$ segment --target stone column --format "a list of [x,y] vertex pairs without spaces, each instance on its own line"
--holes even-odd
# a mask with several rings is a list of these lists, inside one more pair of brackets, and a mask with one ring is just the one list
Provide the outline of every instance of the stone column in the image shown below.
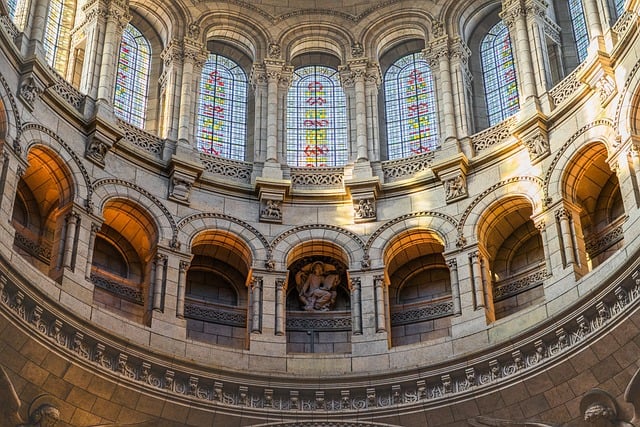
[[[343,73],[341,79],[344,86],[354,86],[355,115],[356,153],[356,162],[361,162],[368,161],[367,125],[366,114],[366,102],[365,85],[366,71],[369,61],[365,58],[348,61],[348,73]],[[342,78],[343,75],[347,78]]]
[[447,34],[429,43],[429,48],[424,50],[424,55],[427,59],[434,70],[438,69],[436,74],[434,71],[434,78],[442,103],[441,109],[444,119],[444,127],[442,130],[442,138],[445,142],[457,139],[456,130],[456,122],[451,77],[449,39]]
[[590,40],[601,37],[603,35],[602,24],[600,17],[597,0],[583,0],[582,2],[584,9],[585,20],[587,25],[588,32]]
[[275,335],[281,336],[285,335],[286,329],[286,280],[281,278],[282,279],[276,279],[276,298],[275,305],[276,303],[275,314]]
[[194,95],[198,92],[198,84],[202,68],[207,59],[208,55],[201,42],[196,39],[199,32],[194,29],[193,37],[185,37],[183,40],[183,56],[182,79],[180,99],[177,153],[181,153],[184,149],[186,155],[196,148],[192,146],[194,125],[193,115],[193,110],[196,100]]
[[366,105],[367,133],[369,160],[373,162],[380,161],[380,142],[379,131],[378,96],[379,89],[381,82],[381,70],[377,64],[371,64],[365,77]]
[[503,0],[503,8],[500,16],[508,27],[512,45],[512,51],[517,71],[520,100],[521,105],[530,98],[536,96],[535,78],[531,55],[531,46],[529,40],[529,35],[527,27],[526,10],[522,0]]
[[282,72],[284,62],[279,60],[271,60],[265,63],[267,82],[267,135],[266,162],[271,163],[278,163],[278,143],[277,139],[278,131],[278,87]]
[[560,243],[563,253],[563,260],[565,268],[576,262],[575,252],[574,237],[572,231],[571,220],[572,222],[572,214],[570,210],[564,207],[562,207],[556,211],[555,215],[560,227]]
[[29,54],[32,54],[44,59],[44,52],[43,43],[48,13],[49,1],[47,0],[32,0],[31,7],[31,25],[26,28],[29,32],[28,39],[30,40],[29,49]]
[[164,105],[161,112],[162,131],[160,137],[169,139],[175,141],[178,139],[178,134],[180,115],[180,96],[183,79],[182,71],[183,69],[183,46],[181,40],[173,39],[169,43],[160,54],[164,67],[163,73],[161,77],[162,95],[164,99]]
[[539,220],[535,222],[535,226],[538,230],[540,234],[543,247],[544,256],[545,262],[545,266],[548,276],[552,273],[551,261],[550,256],[550,252],[546,230],[546,225],[544,220]]
[[115,2],[111,2],[109,8],[106,23],[104,41],[101,60],[99,80],[97,94],[97,100],[102,102],[108,105],[112,105],[115,86],[115,79],[122,36],[123,32],[131,18],[126,4]]
[[352,333],[355,335],[360,335],[363,333],[362,324],[362,318],[361,295],[361,278],[352,278],[350,282],[351,296],[352,324]]
[[85,46],[79,90],[95,100],[97,97],[101,62],[105,41],[107,18],[109,11],[110,2],[106,0],[99,0],[86,3],[83,7],[85,15],[85,22],[83,26],[83,30],[85,34]]
[[387,332],[386,317],[386,293],[385,289],[384,276],[376,276],[374,279],[374,287],[376,318],[376,332]]
[[88,245],[87,260],[85,270],[85,277],[89,280],[91,273],[93,256],[95,247],[95,243],[97,234],[100,230],[101,226],[95,223],[91,223]]
[[454,99],[455,115],[457,118],[456,122],[458,138],[464,138],[468,136],[472,133],[472,111],[470,103],[472,90],[471,85],[472,76],[468,64],[468,60],[472,53],[460,37],[455,37],[452,41],[450,47],[450,65],[453,71],[454,78],[454,82],[452,91]]
[[454,315],[460,315],[462,311],[461,308],[460,289],[459,285],[457,261],[455,257],[447,260],[446,261],[448,267],[450,272],[450,282]]
[[254,161],[264,163],[267,154],[266,149],[267,129],[265,125],[268,115],[268,81],[264,64],[254,64],[251,76],[251,82],[254,92],[254,153],[253,157]]
[[252,278],[250,287],[251,297],[251,333],[262,333],[262,308],[263,300],[262,296],[263,290],[263,278],[258,276]]
[[552,87],[551,73],[547,48],[547,44],[545,38],[545,22],[549,5],[545,0],[528,0],[527,5],[527,26],[529,33],[528,37],[531,42],[532,46],[531,58],[533,63],[534,75],[536,80],[537,94],[542,94]]
[[472,276],[474,289],[475,309],[484,308],[486,305],[485,301],[484,288],[483,271],[481,255],[480,251],[478,250],[469,253],[472,270]]
[[186,292],[186,284],[187,274],[190,264],[188,261],[181,260],[179,263],[178,280],[176,306],[176,317],[183,319],[184,317],[185,302]]
[[76,212],[70,212],[65,216],[66,226],[65,245],[64,249],[63,260],[63,267],[73,270],[74,268],[73,261],[74,263],[74,257],[76,237],[76,232],[80,217]]
[[155,259],[155,273],[153,289],[153,295],[152,310],[162,312],[162,298],[164,289],[164,285],[165,269],[167,261],[167,256],[163,254],[157,253]]

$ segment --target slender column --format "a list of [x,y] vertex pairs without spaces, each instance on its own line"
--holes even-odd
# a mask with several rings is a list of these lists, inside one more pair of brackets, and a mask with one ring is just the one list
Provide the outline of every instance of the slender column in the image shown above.
[[575,262],[574,256],[575,252],[574,241],[571,231],[570,221],[571,219],[571,212],[566,208],[563,207],[556,211],[555,215],[560,224],[561,236],[562,241],[561,246],[564,254],[565,268]]
[[365,69],[354,70],[355,84],[355,98],[356,132],[357,161],[368,161],[367,136],[366,103],[365,96]]
[[98,100],[111,105],[113,100],[117,62],[119,55],[121,40],[124,29],[131,18],[127,10],[118,7],[116,2],[112,2],[110,6],[106,22],[104,42],[101,61],[99,83],[97,95]]
[[587,24],[589,37],[592,40],[603,35],[602,24],[601,25],[600,15],[598,11],[598,5],[596,0],[583,0],[584,11],[585,13],[585,19]]
[[450,283],[452,296],[453,310],[454,315],[458,315],[462,313],[461,306],[460,292],[457,261],[454,257],[446,261],[449,268],[450,274]]
[[78,222],[80,218],[78,214],[74,212],[70,212],[65,218],[66,222],[66,233],[65,246],[63,258],[63,264],[65,268],[73,269],[72,260],[73,262],[74,245],[76,237],[76,233]]
[[454,77],[452,91],[454,98],[454,104],[456,120],[456,130],[458,138],[463,138],[467,136],[471,133],[472,124],[471,119],[472,114],[470,113],[471,109],[469,103],[471,91],[471,75],[468,65],[468,60],[472,53],[460,37],[455,37],[452,42],[450,48],[450,65],[453,70]]
[[286,279],[276,279],[276,303],[275,334],[280,336],[285,334],[285,305],[286,291]]
[[155,276],[153,296],[153,305],[152,309],[155,311],[162,311],[162,296],[164,285],[165,268],[167,259],[167,256],[163,254],[156,254],[156,263]]
[[29,38],[30,42],[30,53],[40,56],[44,59],[44,51],[43,46],[44,34],[48,13],[49,0],[32,0],[32,22],[31,22]]
[[161,53],[160,56],[164,63],[164,70],[161,78],[164,102],[164,104],[161,112],[162,132],[160,136],[174,141],[178,139],[178,133],[180,117],[180,110],[181,106],[180,97],[183,79],[182,73],[184,61],[182,42],[173,38]]
[[428,49],[424,53],[432,65],[437,63],[438,69],[438,85],[442,101],[442,108],[444,119],[444,140],[456,139],[456,123],[451,78],[449,42],[448,36],[446,35],[431,42]]
[[376,311],[376,332],[386,332],[386,316],[384,292],[384,276],[378,276],[374,278],[375,303]]
[[189,268],[190,263],[184,260],[179,262],[178,281],[177,295],[176,312],[176,316],[181,319],[184,318],[185,301],[186,289],[186,282],[187,272]]
[[546,230],[546,225],[544,221],[538,221],[534,226],[539,230],[543,246],[543,250],[545,259],[545,267],[547,271],[547,274],[551,274],[552,270],[550,256],[547,233]]
[[107,1],[100,0],[87,3],[83,8],[85,13],[86,21],[84,25],[85,39],[85,53],[83,61],[79,90],[95,100],[98,94],[98,87],[100,75],[100,68],[105,40],[106,27],[109,5]]
[[352,318],[352,333],[355,335],[361,335],[363,331],[362,328],[362,321],[361,298],[361,278],[351,278],[351,296]]
[[266,162],[278,163],[278,158],[277,132],[278,130],[278,87],[282,72],[283,61],[277,60],[270,60],[269,62],[265,62],[267,81],[267,132]]
[[197,84],[199,80],[201,70],[207,58],[207,54],[201,43],[193,39],[185,38],[183,41],[183,57],[182,80],[180,100],[178,135],[178,141],[184,147],[188,147],[193,127],[192,112],[192,105],[195,101],[194,96],[197,91]]
[[251,283],[251,333],[262,333],[262,303],[263,281],[263,277],[254,277]]
[[521,103],[536,95],[534,70],[532,64],[531,49],[527,27],[526,16],[526,9],[522,6],[520,1],[514,3],[514,5],[503,11],[500,15],[509,29],[509,33],[512,41],[512,49],[515,61],[517,66],[521,98]]
[[547,45],[545,39],[544,30],[548,4],[546,1],[536,0],[530,0],[527,4],[527,27],[529,30],[529,39],[533,43],[531,56],[535,72],[534,75],[536,79],[537,89],[537,93],[541,94],[547,91],[551,85],[551,79],[548,56]]
[[91,226],[89,237],[88,247],[87,260],[85,271],[85,278],[89,278],[91,274],[93,255],[94,255],[95,243],[97,234],[101,228],[98,224],[92,223]]
[[380,161],[380,148],[378,112],[378,92],[381,81],[379,65],[372,65],[369,69],[366,78],[366,107],[367,129],[367,133],[369,160],[376,161]]
[[268,81],[264,66],[261,64],[255,64],[252,71],[251,80],[254,91],[254,107],[255,111],[254,130],[254,162],[264,162],[266,158],[266,131],[265,124],[267,120],[268,112],[268,97],[267,99],[268,92],[267,85]]
[[482,267],[481,262],[481,255],[479,251],[475,251],[470,253],[470,257],[472,269],[472,274],[474,287],[474,291],[475,303],[476,309],[485,307],[483,279]]

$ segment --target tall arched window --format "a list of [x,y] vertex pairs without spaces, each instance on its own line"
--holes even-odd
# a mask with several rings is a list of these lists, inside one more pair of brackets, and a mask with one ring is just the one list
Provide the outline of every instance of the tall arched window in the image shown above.
[[626,0],[615,0],[614,3],[616,13],[616,17],[619,18],[624,12],[624,5]]
[[581,0],[569,0],[568,6],[571,19],[574,38],[576,45],[579,63],[581,62],[587,57],[587,49],[589,44],[589,40],[584,13],[584,11]]
[[226,57],[211,53],[203,68],[200,83],[200,96],[197,113],[197,145],[199,150],[214,155],[237,160],[244,160],[245,150],[247,111],[247,78],[245,73],[239,65]]
[[384,84],[386,112],[386,121],[389,159],[397,159],[430,151],[438,147],[438,136],[437,115],[434,86],[431,71],[426,61],[421,57],[420,53],[414,53],[403,57],[394,62],[387,70],[384,77]]
[[292,85],[288,92],[287,111],[287,161],[290,166],[324,167],[338,166],[346,164],[348,159],[346,104],[344,93],[339,83],[337,71],[328,67],[315,65],[299,68],[294,72]]
[[75,1],[51,0],[49,4],[43,44],[46,62],[52,67],[62,74],[65,72],[69,46],[70,36],[70,31],[73,25],[75,9]]
[[519,100],[515,68],[508,29],[503,22],[499,20],[488,32],[482,40],[480,49],[481,63],[484,85],[489,125],[494,125],[516,113],[519,108]]
[[114,111],[117,116],[135,126],[144,128],[146,114],[148,85],[150,69],[151,49],[149,41],[142,35],[140,31],[129,23],[123,33],[119,55],[115,86]]
[[8,8],[9,16],[16,27],[22,32],[26,23],[26,19],[29,7],[29,0],[8,0],[7,3]]

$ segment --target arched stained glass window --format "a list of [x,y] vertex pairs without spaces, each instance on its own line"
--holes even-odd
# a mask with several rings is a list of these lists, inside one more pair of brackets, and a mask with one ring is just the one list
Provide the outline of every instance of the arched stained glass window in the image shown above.
[[58,51],[62,44],[61,42],[64,37],[65,28],[63,24],[63,17],[65,6],[63,0],[50,0],[43,44],[45,55],[45,59],[50,66],[55,67],[55,64],[58,53]]
[[481,53],[482,71],[484,84],[488,118],[490,126],[494,125],[516,113],[519,108],[519,100],[515,67],[508,30],[504,22],[500,21],[489,30],[481,42]]
[[615,7],[617,18],[619,18],[624,12],[624,5],[626,0],[615,0]]
[[228,58],[211,53],[203,68],[200,83],[200,97],[197,113],[197,146],[200,151],[218,156],[236,160],[244,160],[245,152],[246,128],[247,92],[248,86],[246,74],[240,66]]
[[434,86],[431,71],[426,61],[422,58],[420,53],[415,53],[403,57],[392,64],[385,73],[384,82],[388,154],[389,159],[396,159],[419,154],[433,150],[438,147],[438,136],[437,115]]
[[299,68],[294,72],[292,85],[288,92],[287,111],[287,161],[290,166],[324,167],[338,166],[346,164],[348,159],[347,136],[346,100],[338,79],[337,71],[328,67],[315,65]]
[[123,33],[120,49],[116,76],[114,102],[114,112],[120,118],[135,126],[142,128],[144,127],[147,102],[147,95],[150,70],[151,52],[150,44],[137,28],[128,23]]
[[8,0],[7,3],[8,8],[9,16],[14,24],[20,31],[24,30],[25,20],[26,20],[29,4],[29,0]]
[[572,26],[577,52],[579,62],[581,62],[587,57],[587,49],[589,44],[589,40],[584,13],[584,11],[581,0],[569,0],[568,5],[572,23]]

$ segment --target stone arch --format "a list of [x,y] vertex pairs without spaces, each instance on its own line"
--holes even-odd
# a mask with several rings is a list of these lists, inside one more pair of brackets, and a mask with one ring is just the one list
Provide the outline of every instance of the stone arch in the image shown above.
[[394,219],[382,225],[379,229],[374,232],[368,240],[365,247],[366,255],[374,264],[370,268],[380,268],[384,267],[383,258],[388,245],[396,235],[405,231],[418,229],[432,232],[436,234],[442,242],[446,252],[455,249],[456,233],[457,220],[447,215],[437,212],[424,211],[408,214]]
[[615,141],[615,130],[611,121],[607,119],[601,119],[593,122],[581,128],[568,139],[556,153],[552,161],[549,165],[544,180],[544,196],[550,199],[546,201],[547,204],[552,202],[551,197],[562,195],[562,177],[574,154],[579,151],[581,147],[590,142],[597,141],[604,143],[609,153],[613,152],[613,141]]
[[282,33],[280,37],[280,42],[283,52],[283,59],[290,61],[294,57],[307,53],[326,53],[337,57],[344,63],[347,57],[347,52],[350,48],[353,42],[353,36],[344,30],[344,27],[332,22],[319,22],[312,26],[308,25],[300,27],[293,27]]
[[347,230],[340,227],[327,225],[307,225],[291,229],[279,235],[271,242],[270,249],[270,258],[275,264],[275,270],[286,270],[288,255],[293,248],[304,242],[311,241],[329,241],[341,247],[344,251],[348,259],[346,263],[349,270],[358,270],[362,267],[358,262],[364,259],[364,244],[360,238],[355,234]]
[[444,7],[439,15],[438,19],[450,25],[444,30],[449,34],[453,36],[460,35],[466,43],[468,42],[474,30],[482,19],[497,8],[501,6],[500,0],[493,0],[489,2],[482,2],[477,0],[472,2],[450,2]]
[[480,221],[487,211],[487,209],[497,201],[505,197],[520,196],[528,199],[532,206],[534,215],[542,211],[544,203],[544,194],[542,190],[542,180],[536,177],[525,176],[515,177],[497,183],[487,189],[474,199],[464,212],[458,224],[458,246],[464,246],[464,245],[477,242],[478,229],[477,228]]
[[177,225],[178,231],[178,242],[185,245],[184,251],[189,252],[197,235],[207,230],[220,230],[232,234],[245,243],[250,249],[252,257],[252,267],[257,268],[263,268],[268,258],[268,250],[269,244],[267,240],[259,231],[249,224],[241,220],[227,215],[216,213],[198,213],[186,217],[180,220]]
[[98,212],[102,213],[107,202],[113,199],[123,199],[132,201],[148,212],[156,223],[158,235],[158,244],[167,245],[172,248],[179,248],[179,244],[177,238],[177,226],[175,221],[168,209],[154,196],[147,191],[130,182],[115,178],[105,178],[95,182],[93,187],[94,192],[92,201]]
[[152,26],[159,36],[163,46],[167,46],[172,37],[178,37],[183,36],[191,20],[190,13],[180,2],[162,1],[162,5],[151,8],[148,2],[137,0],[130,1],[130,9],[137,14],[140,18],[144,19]]
[[25,162],[28,152],[36,145],[43,145],[56,154],[69,170],[71,175],[74,186],[74,198],[76,202],[84,201],[84,206],[90,209],[91,206],[90,201],[92,194],[91,179],[82,161],[75,150],[49,129],[41,125],[33,123],[26,123],[23,127],[18,143],[21,148]]
[[270,35],[264,24],[256,19],[245,16],[241,16],[227,11],[221,12],[222,11],[203,15],[200,19],[200,24],[205,42],[209,40],[218,40],[233,46],[243,52],[255,62],[266,56]]
[[7,82],[1,74],[0,76],[0,140],[12,142],[8,138],[14,138],[18,140],[20,136],[19,134],[21,130],[21,120],[19,115],[16,101]]
[[614,121],[615,127],[622,142],[626,141],[631,135],[637,135],[640,131],[640,75],[637,70],[640,70],[640,62],[637,62],[630,71],[624,84],[620,92],[618,103],[616,107]]

